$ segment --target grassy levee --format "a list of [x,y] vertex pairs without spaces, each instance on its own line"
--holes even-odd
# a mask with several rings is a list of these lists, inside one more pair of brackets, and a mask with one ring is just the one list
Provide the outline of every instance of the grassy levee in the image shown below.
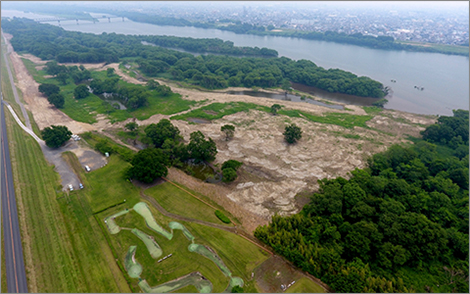
[[[62,195],[59,187],[60,180],[58,175],[46,161],[38,144],[18,126],[7,111],[6,118],[17,201],[29,292],[124,292],[129,290],[125,281],[113,264],[114,260],[105,241],[104,236],[100,234],[98,225],[81,199],[83,191],[76,191],[71,196]],[[61,198],[57,199],[58,194]]]
[[295,284],[288,288],[285,292],[288,293],[324,293],[324,289],[320,286],[311,280],[305,277],[301,278],[301,279],[297,280]]
[[186,120],[189,118],[200,118],[210,120],[218,119],[228,115],[243,111],[249,111],[250,109],[254,109],[262,111],[269,112],[270,108],[265,106],[258,105],[253,103],[237,102],[229,102],[227,103],[213,103],[191,111],[187,113],[170,117],[173,120]]
[[[15,99],[11,85],[7,69],[5,63],[5,59],[2,52],[1,61],[1,84],[3,99],[9,103],[12,107],[22,122],[25,123],[25,120],[21,111],[21,110],[20,106],[16,103]],[[17,91],[20,96],[21,91]]]
[[[218,224],[223,224],[215,215],[215,209],[214,209],[173,185],[167,182],[145,190],[145,194],[152,197],[166,210],[171,213]],[[209,201],[208,198],[193,191],[189,191],[192,193],[203,199],[205,201]],[[190,190],[188,188],[184,187],[186,190]],[[218,207],[218,205],[211,204]],[[220,207],[220,209],[224,209]]]
[[[158,263],[150,255],[144,244],[128,230],[123,230],[117,234],[108,236],[110,243],[119,259],[123,260],[130,245],[137,245],[135,258],[143,267],[141,278],[146,280],[151,287],[170,281],[198,270],[205,277],[213,283],[213,293],[224,291],[231,279],[224,276],[215,263],[196,253],[192,253],[187,249],[191,243],[180,230],[173,230],[174,236],[171,241],[156,233],[147,227],[144,219],[134,211],[127,214],[115,219],[119,226],[129,228],[137,228],[147,234],[153,236],[163,251],[163,256],[173,253],[172,257]],[[156,221],[165,229],[169,230],[168,224],[172,221],[176,221],[187,227],[190,232],[195,236],[195,243],[209,246],[215,250],[232,272],[233,276],[240,276],[247,282],[250,277],[252,269],[268,258],[259,248],[239,236],[222,230],[172,219],[162,215],[149,204],[150,209]],[[104,218],[123,209],[123,207],[117,207],[97,214],[97,218],[103,222]],[[140,291],[137,279],[130,279],[132,291]],[[254,285],[248,282],[249,292],[255,291]],[[132,206],[126,204],[127,209]]]
[[28,71],[36,82],[40,83],[44,83],[46,80],[47,79],[43,76],[48,74],[43,70],[37,70],[36,68],[37,64],[36,64],[30,60],[25,58],[21,58],[22,61]]

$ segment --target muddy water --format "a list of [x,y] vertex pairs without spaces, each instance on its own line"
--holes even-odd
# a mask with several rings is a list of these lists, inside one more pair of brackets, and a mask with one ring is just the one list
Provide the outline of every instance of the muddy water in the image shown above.
[[[341,105],[329,104],[318,101],[308,98],[303,99],[299,96],[294,95],[290,94],[284,95],[286,94],[279,94],[263,92],[255,91],[228,91],[227,94],[240,95],[247,95],[255,97],[261,97],[274,99],[278,100],[298,102],[304,102],[308,103],[322,106],[335,109],[343,109],[345,108]],[[308,91],[300,90],[306,92]],[[323,98],[325,97],[320,97]]]
[[184,171],[188,171],[189,169],[190,174],[194,177],[201,180],[212,183],[220,182],[221,178],[219,174],[218,174],[209,166],[204,163],[197,163],[197,164],[192,160],[190,160],[184,163],[182,168],[180,168]]
[[[356,105],[363,106],[371,106],[375,102],[379,100],[377,98],[363,97],[338,93],[331,93],[321,89],[297,83],[291,83],[293,89],[300,91],[305,92],[320,98],[329,100],[341,103]],[[386,97],[387,99],[390,97]]]

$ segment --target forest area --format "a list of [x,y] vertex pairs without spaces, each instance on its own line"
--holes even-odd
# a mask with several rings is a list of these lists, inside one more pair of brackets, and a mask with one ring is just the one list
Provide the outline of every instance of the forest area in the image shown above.
[[[13,35],[11,43],[17,52],[30,53],[39,57],[44,60],[55,60],[62,63],[99,63],[103,62],[110,63],[122,61],[135,61],[143,73],[150,77],[164,77],[174,80],[184,80],[191,84],[200,86],[207,89],[221,89],[229,87],[261,87],[265,88],[282,86],[284,90],[289,88],[289,81],[319,88],[327,91],[367,97],[382,98],[387,94],[388,89],[381,83],[364,76],[359,77],[352,73],[338,69],[325,69],[307,60],[301,60],[295,61],[285,57],[262,58],[209,55],[201,55],[196,57],[191,54],[149,45],[143,45],[141,41],[160,42],[166,41],[176,42],[176,36],[169,39],[147,36],[139,36],[103,33],[99,35],[68,31],[56,26],[44,24],[39,24],[31,20],[21,19],[2,20],[2,27],[4,31]],[[208,39],[202,39],[197,42],[219,42]],[[181,44],[192,41],[182,37]],[[196,42],[192,50],[200,50]]]
[[418,292],[469,293],[469,208],[468,204],[469,164],[468,140],[469,132],[469,111],[456,110],[453,117],[441,116],[436,123],[422,132],[423,139],[413,138],[414,144],[410,146],[393,145],[385,152],[373,155],[368,161],[368,168],[351,171],[349,180],[342,178],[319,180],[320,190],[312,195],[310,202],[297,214],[289,217],[273,216],[271,224],[257,228],[255,236],[302,269],[320,278],[337,292]]

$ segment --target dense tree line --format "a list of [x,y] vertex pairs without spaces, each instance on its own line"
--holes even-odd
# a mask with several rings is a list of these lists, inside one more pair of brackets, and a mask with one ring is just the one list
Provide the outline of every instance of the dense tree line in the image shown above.
[[295,61],[285,57],[277,58],[261,58],[247,57],[241,58],[211,55],[196,57],[190,54],[141,44],[142,36],[110,34],[105,33],[98,35],[67,31],[55,26],[40,24],[22,19],[9,20],[2,20],[2,28],[14,36],[11,41],[16,50],[29,52],[43,59],[55,59],[64,62],[117,62],[120,58],[129,57],[134,58],[139,65],[141,71],[149,76],[169,75],[176,80],[184,80],[208,89],[218,89],[230,86],[261,87],[273,87],[285,84],[286,80],[319,88],[331,92],[336,92],[360,96],[381,98],[387,93],[382,84],[367,77],[359,77],[349,72],[337,69],[326,69],[316,66],[313,62],[306,60]]
[[[311,197],[311,202],[298,214],[288,217],[273,216],[271,224],[256,228],[255,236],[303,269],[320,278],[338,292],[402,292],[430,290],[468,292],[469,239],[468,172],[469,159],[468,150],[468,139],[452,147],[445,141],[428,136],[429,141],[435,141],[438,145],[421,140],[411,147],[392,146],[385,152],[374,155],[369,159],[367,168],[353,170],[349,180],[342,178],[319,180],[320,190]],[[458,110],[455,117],[444,117],[436,124],[440,126],[466,124],[468,137],[468,111]],[[433,280],[429,281],[429,289],[419,288],[414,280],[409,278],[403,269],[411,269],[420,273],[423,277],[430,274]],[[450,141],[462,134],[455,130],[451,135]],[[425,134],[436,127],[431,126],[424,130]],[[440,289],[436,289],[436,284],[440,284]],[[449,279],[454,274],[454,280]]]
[[277,57],[279,53],[275,50],[266,48],[250,47],[240,47],[234,46],[234,43],[230,41],[226,41],[216,38],[205,38],[199,39],[183,37],[165,36],[142,36],[142,41],[144,41],[156,45],[168,48],[177,48],[192,52],[205,53],[210,53],[230,55],[256,56],[265,57]]
[[[356,45],[375,49],[394,50],[402,50],[418,52],[430,52],[460,55],[468,55],[468,53],[453,52],[445,49],[440,49],[431,47],[407,45],[395,41],[393,37],[387,36],[378,36],[376,37],[359,33],[351,34],[340,33],[332,31],[320,32],[290,31],[276,32],[272,32],[273,27],[256,26],[238,21],[226,20],[218,22],[231,22],[232,24],[220,26],[213,22],[193,22],[183,19],[170,17],[152,16],[141,13],[133,12],[121,12],[120,15],[125,16],[134,21],[154,24],[159,25],[186,26],[190,26],[202,28],[208,28],[229,31],[239,34],[248,34],[293,37],[304,39],[317,40]],[[462,46],[468,46],[468,44],[462,44]]]

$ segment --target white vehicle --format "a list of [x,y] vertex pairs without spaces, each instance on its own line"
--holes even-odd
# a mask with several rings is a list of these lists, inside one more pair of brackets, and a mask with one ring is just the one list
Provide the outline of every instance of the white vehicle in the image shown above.
[[70,191],[73,191],[74,190],[72,185],[70,184],[69,183],[68,187]]
[[85,165],[85,170],[88,172],[92,171],[91,170],[89,166],[87,165]]
[[81,189],[85,188],[84,187],[82,183],[79,183],[79,188]]

